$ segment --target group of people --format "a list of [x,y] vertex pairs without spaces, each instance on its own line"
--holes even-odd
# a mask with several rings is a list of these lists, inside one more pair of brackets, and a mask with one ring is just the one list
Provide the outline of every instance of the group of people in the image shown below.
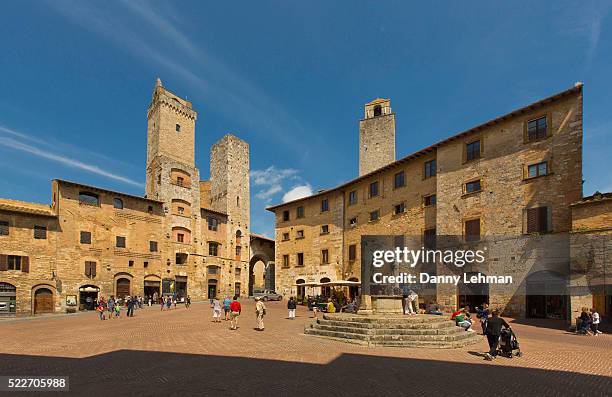
[[[134,317],[134,309],[138,308],[142,308],[143,298],[138,296],[132,297],[127,295],[124,299],[119,298],[115,299],[115,297],[111,295],[107,301],[102,297],[94,304],[99,315],[99,319],[103,320],[115,318],[120,318],[122,307],[125,307],[127,310],[126,317]],[[108,312],[108,316],[107,318],[106,312]]]
[[[349,313],[356,313],[359,306],[358,295],[353,299],[344,297],[344,296],[339,297],[335,295],[328,297],[318,295],[316,296],[307,296],[306,302],[308,309],[313,311],[313,318],[317,317],[317,313],[320,311],[324,311],[328,313],[344,312]],[[289,318],[295,318],[295,315],[291,313],[291,309],[287,306],[290,311]]]
[[[224,318],[225,321],[230,321],[230,330],[237,330],[239,317],[241,314],[242,308],[237,295],[234,295],[232,300],[227,295],[221,303],[218,297],[214,297],[211,301],[211,307],[213,311],[212,322],[219,323],[221,322],[221,313],[223,308],[225,317]],[[262,314],[261,323],[261,329],[263,332],[263,316]],[[258,320],[258,327],[260,325]],[[265,315],[265,308],[264,313]]]
[[579,333],[587,335],[591,335],[596,336],[602,333],[599,329],[600,320],[600,316],[595,308],[590,309],[585,307],[583,307],[581,311],[581,315],[577,320],[577,324],[576,328]]
[[[178,302],[178,298],[175,296],[162,296],[159,300],[160,307],[160,311],[166,310],[170,310],[172,307],[176,308]],[[191,299],[189,295],[187,295],[184,300],[183,302],[185,306],[185,308],[189,308],[191,304]]]

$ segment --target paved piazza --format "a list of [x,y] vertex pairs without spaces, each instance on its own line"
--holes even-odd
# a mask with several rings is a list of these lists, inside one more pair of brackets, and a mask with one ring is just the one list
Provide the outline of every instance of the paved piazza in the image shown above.
[[553,322],[543,322],[538,328],[532,324],[513,324],[525,356],[512,359],[500,358],[488,363],[479,354],[487,349],[486,341],[458,350],[371,348],[302,335],[302,331],[311,314],[302,307],[298,308],[298,319],[286,320],[286,302],[269,302],[265,332],[255,332],[254,305],[248,301],[244,306],[240,330],[230,331],[227,321],[220,324],[210,322],[211,310],[207,304],[194,304],[189,310],[181,306],[168,312],[160,312],[158,306],[137,311],[135,317],[100,321],[94,312],[74,315],[0,321],[0,333],[4,342],[0,345],[0,375],[69,375],[71,392],[58,395],[129,395],[136,396],[181,395],[255,396],[316,395],[321,392],[330,392],[337,396],[388,396],[480,393],[493,389],[495,395],[608,395],[612,389],[612,336],[585,337],[568,333]]

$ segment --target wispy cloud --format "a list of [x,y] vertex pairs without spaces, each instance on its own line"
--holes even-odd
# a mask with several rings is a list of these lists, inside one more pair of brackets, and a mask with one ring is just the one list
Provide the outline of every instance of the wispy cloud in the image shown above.
[[307,185],[302,185],[296,186],[283,195],[283,199],[283,203],[295,200],[312,195],[313,193],[312,188],[310,184],[305,184]]
[[269,203],[274,195],[283,191],[283,182],[289,180],[296,179],[298,174],[298,170],[292,169],[278,169],[273,166],[271,166],[263,170],[252,170],[250,174],[253,186],[257,187],[257,191],[255,197]]
[[86,163],[76,159],[44,149],[40,148],[40,145],[34,146],[43,142],[28,135],[0,125],[0,132],[4,133],[4,136],[0,135],[0,145],[12,149],[21,151],[37,157],[52,161],[72,168],[75,168],[95,174],[111,179],[142,188],[143,184],[126,177],[107,171],[95,165]]

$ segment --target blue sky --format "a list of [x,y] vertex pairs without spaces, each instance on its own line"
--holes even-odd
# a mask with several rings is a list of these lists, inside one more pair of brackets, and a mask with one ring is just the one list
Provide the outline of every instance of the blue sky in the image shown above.
[[438,2],[434,5],[401,1],[248,1],[240,2],[174,1],[55,1],[6,2],[0,15],[0,137],[1,197],[49,203],[52,178],[62,178],[138,195],[143,195],[146,157],[146,110],[157,75],[167,88],[192,101],[198,113],[196,158],[203,177],[208,177],[209,147],[228,131],[248,141],[251,149],[252,230],[273,236],[273,217],[263,208],[318,189],[334,187],[358,174],[358,121],[363,115],[363,104],[376,97],[389,97],[397,119],[397,158],[403,156],[467,128],[572,86],[577,81],[584,81],[584,195],[599,191],[612,191],[612,72],[612,7],[610,2]]

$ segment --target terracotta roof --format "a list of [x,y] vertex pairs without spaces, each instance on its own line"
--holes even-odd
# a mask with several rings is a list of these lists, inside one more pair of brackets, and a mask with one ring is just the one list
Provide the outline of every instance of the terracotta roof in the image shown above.
[[6,199],[2,198],[0,201],[0,210],[12,212],[25,213],[43,216],[56,217],[56,214],[54,213],[49,205]]
[[273,242],[275,242],[275,240],[259,234],[254,233],[250,233],[250,237],[252,238],[256,238],[265,240]]
[[426,155],[436,150],[437,148],[455,140],[462,138],[470,134],[520,115],[565,97],[582,91],[583,83],[576,83],[573,87],[513,111],[461,132],[402,158],[376,170],[342,184],[336,187],[325,190],[322,192],[288,202],[271,206],[266,208],[269,211],[274,212],[275,209],[301,201],[319,196],[342,189],[355,183],[369,178],[374,175],[382,172],[399,165]]
[[204,210],[208,212],[220,215],[226,216],[229,214],[219,211],[218,211],[208,208],[201,207],[201,210]]
[[590,196],[588,196],[583,198],[579,201],[571,204],[571,206],[584,205],[586,204],[597,203],[605,201],[612,200],[612,192],[608,192],[604,193],[597,192]]
[[65,180],[57,179],[52,180],[56,181],[61,184],[76,186],[88,189],[95,190],[116,195],[118,195],[135,199],[140,200],[162,204],[163,204],[163,201],[156,200],[143,197],[115,191],[93,186]]

